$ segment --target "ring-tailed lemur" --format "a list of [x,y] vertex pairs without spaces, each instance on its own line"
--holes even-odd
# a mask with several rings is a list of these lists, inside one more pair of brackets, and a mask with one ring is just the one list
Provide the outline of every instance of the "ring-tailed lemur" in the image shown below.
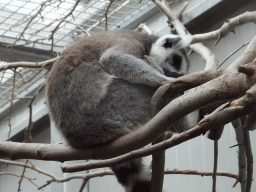
[[[187,36],[180,36],[171,34],[160,37],[127,30],[115,32],[107,32],[86,37],[80,39],[67,48],[53,66],[47,77],[47,91],[48,105],[52,119],[67,140],[70,145],[77,148],[89,147],[104,143],[115,139],[136,129],[151,119],[150,104],[151,98],[158,87],[170,82],[176,77],[187,73],[189,65],[186,54],[182,48],[188,46],[191,41],[191,37]],[[136,192],[138,191],[149,192],[150,184],[150,176],[145,177],[147,171],[143,167],[140,158],[114,167],[112,168],[119,182],[130,192]],[[189,128],[186,122],[185,118],[177,122],[181,127],[172,128],[172,132],[180,132]]]

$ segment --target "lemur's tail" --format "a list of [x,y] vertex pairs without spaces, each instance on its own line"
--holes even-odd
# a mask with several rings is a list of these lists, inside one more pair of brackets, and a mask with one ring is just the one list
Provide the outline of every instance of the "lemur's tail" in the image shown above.
[[124,186],[126,190],[126,192],[150,192],[151,174],[148,169],[145,168],[142,163],[142,159],[137,159],[112,167],[112,169],[115,174],[117,178],[118,182]]

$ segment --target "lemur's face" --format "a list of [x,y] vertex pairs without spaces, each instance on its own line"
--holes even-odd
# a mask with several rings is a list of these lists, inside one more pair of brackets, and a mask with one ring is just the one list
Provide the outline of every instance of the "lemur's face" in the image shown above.
[[186,47],[191,43],[192,37],[187,35],[183,36],[176,35],[172,34],[168,34],[161,37],[153,44],[150,52],[150,56],[153,57],[163,70],[165,75],[169,77],[178,77],[187,73],[188,65],[187,59],[186,58],[186,54],[182,48]]
[[176,78],[183,75],[187,72],[188,64],[186,61],[185,56],[178,51],[176,52],[178,53],[174,53],[169,56],[161,65],[162,69],[163,69],[165,76]]
[[163,69],[165,76],[170,77],[176,78],[181,76],[184,74],[180,72],[182,63],[182,58],[181,56],[177,54],[174,54],[172,55],[165,60],[165,65],[164,63]]

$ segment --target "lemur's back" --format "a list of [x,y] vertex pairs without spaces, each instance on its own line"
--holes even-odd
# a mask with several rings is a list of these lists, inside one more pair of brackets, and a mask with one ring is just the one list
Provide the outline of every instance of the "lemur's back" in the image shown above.
[[55,63],[47,78],[47,85],[48,103],[51,113],[53,119],[71,145],[78,147],[83,147],[105,142],[111,140],[129,132],[133,128],[140,126],[150,119],[150,100],[156,88],[144,85],[132,84],[124,80],[116,78],[105,71],[99,64],[99,59],[104,51],[110,47],[115,46],[125,46],[125,51],[140,58],[149,53],[146,46],[142,44],[146,35],[139,35],[135,32],[125,31],[121,33],[105,33],[90,37],[82,38],[66,49],[59,60]]

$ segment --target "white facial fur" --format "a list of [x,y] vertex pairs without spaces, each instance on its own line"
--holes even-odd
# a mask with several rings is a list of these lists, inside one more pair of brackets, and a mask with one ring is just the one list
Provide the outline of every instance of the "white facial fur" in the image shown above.
[[[182,36],[172,34],[168,34],[161,37],[153,44],[151,49],[150,52],[150,56],[152,56],[156,61],[159,64],[165,61],[165,60],[169,55],[177,50],[187,47],[191,42],[192,41],[192,37],[188,35],[180,35]],[[178,38],[179,37],[182,39],[176,43],[175,42],[171,48],[165,48],[164,45],[165,41],[166,43],[166,39],[174,39]]]
[[[180,74],[187,74],[187,66],[188,68],[187,64],[188,65],[186,60],[185,60],[184,56],[181,52],[177,50],[173,50],[172,53],[180,56],[182,60],[180,69],[178,70],[174,67],[171,65],[168,64],[170,63],[161,63],[163,64],[159,66],[164,67],[165,67],[165,66],[170,69],[172,70],[170,71],[176,72]],[[169,66],[166,66],[167,64]]]

